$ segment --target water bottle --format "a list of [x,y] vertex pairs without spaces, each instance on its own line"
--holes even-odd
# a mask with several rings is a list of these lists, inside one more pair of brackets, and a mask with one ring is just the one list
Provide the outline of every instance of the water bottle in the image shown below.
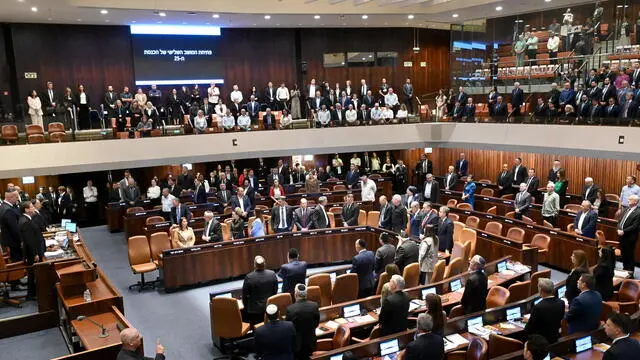
[[89,289],[88,288],[84,291],[83,298],[84,298],[84,302],[90,302],[92,300],[91,295],[91,293]]

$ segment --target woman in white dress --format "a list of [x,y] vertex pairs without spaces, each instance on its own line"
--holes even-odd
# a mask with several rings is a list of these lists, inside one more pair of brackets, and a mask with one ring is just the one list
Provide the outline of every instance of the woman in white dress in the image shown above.
[[209,99],[209,103],[213,104],[217,104],[219,99],[220,94],[220,90],[217,87],[215,83],[211,83],[211,85],[207,90],[207,95]]
[[37,94],[36,90],[33,90],[27,98],[28,110],[31,120],[32,125],[38,125],[43,127],[43,114],[41,101]]
[[375,152],[372,154],[371,161],[371,169],[373,173],[376,173],[380,171],[381,167],[381,163],[380,159]]
[[446,114],[446,110],[447,98],[445,94],[443,89],[440,89],[439,92],[438,96],[436,98],[436,121],[440,121],[441,118]]
[[398,110],[396,114],[396,118],[398,123],[406,123],[408,118],[408,112],[407,108],[405,104],[401,104],[401,106],[399,110]]
[[301,103],[300,101],[301,93],[299,89],[297,84],[295,84],[290,92],[291,104],[291,115],[292,119],[298,119],[302,118],[301,113]]
[[157,182],[154,178],[151,181],[151,186],[148,188],[147,193],[147,198],[151,200],[153,205],[159,205],[160,203],[161,190],[159,186],[158,187]]

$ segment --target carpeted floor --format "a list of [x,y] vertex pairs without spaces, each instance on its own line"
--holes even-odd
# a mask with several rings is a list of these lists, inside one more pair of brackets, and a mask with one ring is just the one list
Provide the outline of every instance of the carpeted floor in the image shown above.
[[24,335],[4,339],[0,339],[0,353],[2,359],[40,360],[49,359],[66,355],[69,353],[60,330],[57,327]]

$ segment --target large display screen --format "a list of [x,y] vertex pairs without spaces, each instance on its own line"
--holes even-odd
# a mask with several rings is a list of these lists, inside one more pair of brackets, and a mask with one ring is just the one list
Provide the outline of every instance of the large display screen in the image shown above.
[[224,83],[224,64],[218,52],[221,38],[220,27],[151,25],[130,25],[134,58],[134,66],[136,85],[174,85],[207,84],[214,82],[218,84]]

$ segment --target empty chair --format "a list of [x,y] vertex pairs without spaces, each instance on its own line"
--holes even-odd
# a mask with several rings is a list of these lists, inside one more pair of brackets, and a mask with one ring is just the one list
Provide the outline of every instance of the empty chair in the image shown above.
[[165,232],[158,232],[150,235],[149,240],[149,244],[151,255],[152,260],[157,267],[162,267],[162,260],[161,255],[163,251],[171,249],[171,243],[168,234]]
[[489,214],[497,215],[497,207],[495,206],[491,207],[487,210],[488,215]]
[[155,282],[146,283],[144,274],[156,270],[157,268],[156,264],[152,261],[151,253],[148,241],[146,236],[133,236],[128,239],[128,256],[130,267],[134,274],[141,274],[141,280],[135,284],[129,286],[130,290],[136,287],[141,291],[146,287],[155,288]]
[[463,316],[465,315],[464,308],[462,305],[456,305],[456,306],[452,308],[448,317],[450,319],[457,317]]
[[336,304],[350,301],[358,299],[358,293],[359,287],[357,274],[350,273],[348,274],[344,274],[336,277],[332,290],[332,304]]
[[307,289],[307,300],[315,302],[319,305],[320,305],[321,301],[321,291],[319,286],[308,286]]
[[506,304],[506,302],[510,295],[509,290],[503,287],[499,286],[492,286],[489,291],[486,300],[486,308],[489,309],[495,307],[502,306]]
[[[273,304],[277,306],[279,311],[280,316],[283,318],[286,316],[286,310],[288,306],[292,304],[292,299],[291,294],[287,292],[288,293],[281,293],[271,296],[267,300],[267,305]],[[265,322],[268,321],[265,313]]]
[[[482,179],[478,180],[479,183],[483,183],[490,184],[492,183],[492,181],[488,179]],[[485,189],[487,188],[482,188]],[[483,103],[482,105],[484,105]]]
[[456,199],[449,199],[447,202],[447,206],[450,208],[456,207],[456,206],[458,202]]
[[511,303],[526,299],[529,295],[531,286],[531,281],[525,281],[519,282],[513,284],[509,286],[508,290],[510,294],[508,299],[507,299],[506,303]]
[[415,262],[417,263],[412,263],[408,265],[404,268],[402,276],[405,281],[405,288],[411,288],[415,287],[419,285],[420,274],[420,270],[419,263]]
[[367,212],[364,210],[360,210],[359,213],[357,223],[357,225],[362,226],[367,225]]
[[539,271],[532,274],[530,280],[530,291],[529,296],[531,296],[537,293],[538,293],[538,279],[543,278],[550,278],[551,276],[551,270],[541,270],[543,271]]
[[468,243],[469,243],[468,254],[468,258],[472,258],[475,254],[477,239],[477,233],[474,229],[465,228],[462,232],[460,239],[462,243],[466,245]]
[[216,297],[211,299],[210,304],[211,334],[214,344],[216,344],[215,337],[220,339],[220,350],[223,354],[226,353],[226,343],[231,342],[233,345],[233,340],[246,336],[250,328],[250,324],[242,321],[242,317],[237,300],[233,298],[221,297]]
[[467,259],[460,258],[456,258],[451,260],[449,265],[446,268],[444,275],[444,280],[462,273],[466,270],[467,260]]
[[299,188],[297,191],[297,193],[306,193],[306,189],[304,188]]
[[564,210],[565,210],[576,213],[582,210],[582,206],[578,204],[567,204],[564,206]]
[[329,208],[328,212],[335,214],[340,214],[342,212],[342,208],[340,207],[333,207]]
[[514,219],[515,217],[515,212],[513,211],[506,213],[505,216],[507,218]]
[[18,130],[16,125],[3,125],[2,128],[2,138],[8,145],[12,142],[17,142],[18,140]]
[[449,219],[450,219],[455,222],[459,221],[459,215],[454,213],[449,213],[448,215]]
[[330,226],[330,228],[336,228],[335,217],[334,213],[330,212],[328,212],[326,213],[329,220]]
[[228,223],[224,222],[225,223],[220,223],[221,227],[222,237],[223,235],[223,241],[228,241],[232,239],[230,227]]
[[458,205],[457,203],[457,208],[464,210],[473,210],[473,207],[468,203],[459,203]]
[[535,224],[535,222],[529,217],[523,215],[521,221],[525,222],[523,223],[531,224]]
[[465,227],[465,224],[456,220],[456,221],[453,222],[454,226],[453,238],[454,242],[460,242],[460,236],[462,232],[462,231]]
[[502,195],[500,198],[507,200],[514,200],[515,197],[514,194],[504,194],[506,195]]
[[525,347],[521,341],[504,336],[491,333],[489,336],[488,347],[488,359],[491,359],[507,354],[521,350]]
[[550,236],[543,234],[535,234],[531,242],[528,246],[531,247],[538,247],[538,262],[541,263],[546,262],[547,255],[550,241]]
[[380,295],[382,290],[383,285],[389,281],[390,280],[390,276],[388,275],[386,271],[382,273],[381,273],[379,277],[376,291],[375,295]]
[[152,224],[165,222],[165,221],[164,217],[160,216],[151,216],[146,219],[145,222],[146,225],[150,225]]
[[2,300],[2,303],[17,307],[21,307],[25,300],[25,296],[10,296],[10,291],[11,287],[7,283],[15,281],[18,281],[27,275],[24,265],[22,261],[9,262],[9,254],[2,251],[2,247],[0,247],[0,284],[5,284],[4,292],[0,292]]
[[468,227],[477,228],[480,222],[480,220],[478,217],[474,216],[468,216],[465,222],[466,227]]
[[47,127],[47,131],[49,134],[50,135],[56,133],[65,133],[65,128],[63,123],[59,122],[51,122],[53,123],[49,123]]
[[431,278],[430,283],[433,283],[441,281],[444,279],[444,274],[446,266],[446,264],[445,260],[438,260],[435,265],[433,273]]
[[494,197],[494,190],[490,188],[484,188],[480,191],[480,195],[484,196],[493,197]]
[[[378,323],[377,325],[373,327],[369,336],[370,337],[364,338],[366,339],[361,339],[354,337],[353,336],[351,340],[355,343],[362,343],[370,341],[370,340],[379,338],[381,334],[381,327]],[[400,354],[397,359],[400,360]]]
[[27,142],[30,144],[40,143],[44,143],[45,141],[44,136],[44,132],[43,128],[39,125],[35,125],[31,124],[33,125],[26,125],[25,134],[26,132]]
[[144,212],[145,211],[144,208],[137,206],[135,207],[127,208],[126,213],[129,214],[140,212]]
[[334,185],[333,190],[334,191],[341,191],[346,190],[346,186],[344,185]]
[[464,258],[465,252],[464,246],[463,243],[459,242],[454,242],[454,243],[451,254],[451,259],[460,258]]
[[341,348],[346,346],[350,344],[351,340],[351,336],[350,329],[344,325],[340,325],[335,331],[334,335],[332,339],[318,339],[316,347],[316,351],[313,352],[312,356],[316,356],[328,351]]
[[515,227],[511,227],[507,232],[506,237],[512,240],[518,241],[519,242],[523,242],[525,234],[525,231],[520,228]]
[[613,300],[607,302],[620,312],[632,314],[638,310],[638,303],[640,300],[640,280],[624,279],[621,284],[619,291],[614,292]]
[[572,223],[568,224],[567,223],[566,232],[570,233],[574,233],[574,224]]
[[502,224],[497,222],[488,222],[485,226],[485,231],[496,235],[501,235],[502,233]]
[[369,226],[374,227],[378,227],[379,223],[379,219],[380,213],[379,211],[369,211],[367,214],[367,221],[366,225]]
[[473,337],[469,344],[468,348],[464,351],[457,351],[451,352],[447,354],[447,359],[451,359],[480,360],[488,360],[488,344],[483,338],[477,337]]
[[618,194],[613,194],[607,193],[609,194],[605,194],[605,199],[609,201],[619,202],[620,201],[619,196]]
[[320,289],[321,300],[319,303],[320,307],[328,306],[331,304],[332,292],[332,288],[331,279],[329,274],[324,273],[322,274],[316,274],[309,277],[307,285],[310,287],[313,286],[318,286]]
[[545,220],[543,220],[543,226],[549,228],[553,228],[553,225],[547,221]]

